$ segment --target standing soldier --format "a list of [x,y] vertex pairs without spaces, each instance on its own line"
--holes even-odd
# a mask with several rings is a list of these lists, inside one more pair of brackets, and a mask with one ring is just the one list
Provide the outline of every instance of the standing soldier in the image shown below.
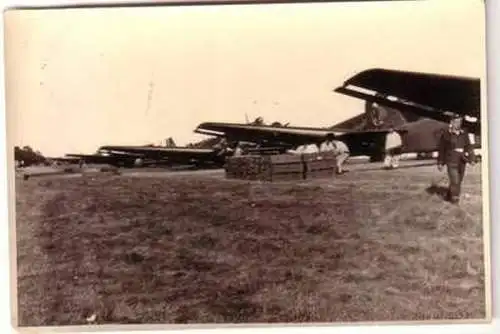
[[398,167],[401,154],[402,145],[402,141],[401,137],[398,132],[397,132],[391,127],[388,133],[386,138],[385,149],[385,153],[384,168],[389,169],[393,169]]
[[439,146],[438,169],[441,171],[446,164],[449,181],[449,187],[446,199],[453,203],[458,204],[461,190],[461,186],[465,172],[465,168],[467,163],[475,164],[475,157],[472,145],[471,145],[468,133],[462,129],[463,118],[459,115],[455,115],[450,122],[449,129],[442,134]]

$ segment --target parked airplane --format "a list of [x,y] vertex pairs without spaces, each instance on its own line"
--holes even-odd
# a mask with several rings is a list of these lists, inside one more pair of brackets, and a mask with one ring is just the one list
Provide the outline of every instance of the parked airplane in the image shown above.
[[[249,141],[265,146],[284,146],[290,148],[323,141],[327,134],[333,134],[348,145],[352,156],[369,156],[371,161],[383,160],[386,135],[389,129],[394,128],[403,138],[403,153],[431,153],[437,151],[441,133],[447,129],[450,114],[456,113],[479,118],[479,80],[476,79],[378,69],[372,69],[360,73],[344,83],[336,92],[366,100],[364,113],[328,128],[322,128],[264,125],[260,122],[256,124],[248,124],[209,122],[202,123],[195,129],[196,133],[222,137],[229,141]],[[478,122],[468,122],[464,125],[469,128],[474,135],[479,136],[480,128]],[[349,88],[350,85],[373,90],[372,95]]]
[[103,146],[98,149],[97,154],[66,154],[67,157],[78,158],[87,163],[102,164],[107,164],[118,167],[141,167],[153,165],[164,165],[168,166],[185,165],[193,165],[200,168],[213,167],[222,167],[225,162],[225,157],[228,153],[226,147],[207,149],[197,148],[175,147],[131,146]]

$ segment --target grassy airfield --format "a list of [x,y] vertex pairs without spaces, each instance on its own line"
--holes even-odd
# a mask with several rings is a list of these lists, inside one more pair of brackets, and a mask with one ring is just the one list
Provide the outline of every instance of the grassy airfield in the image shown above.
[[445,174],[437,172],[435,166],[422,166],[391,171],[381,170],[378,164],[350,165],[351,172],[335,179],[269,184],[224,179],[223,171],[145,174],[129,172],[122,175],[90,174],[71,178],[55,176],[16,180],[19,324],[23,326],[128,323],[194,323],[375,321],[480,318],[485,314],[480,166],[469,167],[464,181],[462,202],[459,208],[439,198],[440,186],[446,186]]

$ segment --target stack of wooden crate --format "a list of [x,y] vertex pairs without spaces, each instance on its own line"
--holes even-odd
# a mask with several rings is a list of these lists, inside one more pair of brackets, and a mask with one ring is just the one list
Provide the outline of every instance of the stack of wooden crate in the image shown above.
[[290,154],[270,155],[247,155],[227,158],[225,170],[227,178],[247,180],[276,181],[289,181],[333,177],[335,170],[335,157],[333,154],[324,153],[320,154],[310,154],[294,155]]
[[304,167],[301,157],[297,155],[284,154],[282,155],[248,155],[229,158],[226,162],[226,177],[247,180],[275,181],[298,180],[304,179]]

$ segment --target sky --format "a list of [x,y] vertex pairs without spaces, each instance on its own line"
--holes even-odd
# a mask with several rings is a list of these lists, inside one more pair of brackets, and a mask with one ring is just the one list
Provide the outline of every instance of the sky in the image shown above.
[[332,91],[353,75],[372,67],[479,77],[483,78],[485,69],[485,22],[484,3],[479,0],[429,0],[425,1],[209,6],[120,8],[9,11],[5,13],[6,104],[9,141],[12,145],[29,145],[48,156],[59,156],[69,153],[93,153],[101,145],[145,145],[172,137],[179,146],[207,137],[192,132],[203,121],[243,122],[261,116],[268,122],[278,121],[295,126],[327,127],[363,112],[363,102]]

